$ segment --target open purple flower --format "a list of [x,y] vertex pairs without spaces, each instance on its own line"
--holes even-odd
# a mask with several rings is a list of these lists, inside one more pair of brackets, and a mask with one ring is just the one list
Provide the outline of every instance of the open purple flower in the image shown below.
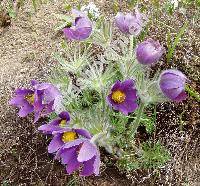
[[53,131],[62,130],[65,126],[66,128],[70,120],[70,116],[68,112],[64,111],[62,112],[58,115],[59,117],[55,119],[48,124],[45,124],[39,127],[38,130],[41,131],[46,134],[52,134]]
[[136,49],[136,57],[139,63],[143,64],[144,65],[150,65],[158,61],[164,52],[165,51],[163,47],[162,47],[158,41],[154,41],[153,39],[147,39],[147,40],[139,44]]
[[113,86],[111,90],[111,92],[107,97],[107,102],[110,106],[126,115],[128,115],[128,113],[130,113],[136,110],[138,106],[137,101],[136,103],[137,97],[136,90],[134,86],[134,81],[130,79],[129,79],[122,82],[121,83],[118,79],[116,82]]
[[54,110],[54,106],[57,102],[61,96],[60,92],[59,91],[56,87],[49,83],[41,83],[41,84],[34,80],[33,81],[32,79],[31,84],[33,88],[31,89],[17,89],[15,92],[16,96],[10,100],[9,104],[12,105],[17,106],[19,109],[20,107],[19,114],[20,117],[24,117],[28,115],[29,113],[34,112],[35,117],[34,120],[35,123],[38,120],[40,116],[44,116],[50,113]]
[[116,15],[115,20],[116,25],[120,30],[122,32],[125,34],[129,34],[132,35],[137,36],[139,35],[141,31],[144,26],[147,19],[145,15],[139,12],[139,11],[136,7],[135,12],[135,14],[133,15],[130,13],[129,13],[125,15],[124,14],[120,12]]
[[72,14],[74,14],[75,18],[74,23],[73,21],[72,26],[68,27],[63,29],[64,34],[68,39],[73,40],[84,40],[88,38],[91,35],[92,31],[92,23],[88,17],[83,13],[77,10],[72,9]]
[[19,114],[20,117],[25,117],[30,113],[34,111],[34,90],[30,89],[18,89],[15,91],[15,95],[17,95],[9,101],[9,104],[12,105],[16,106],[20,109],[18,114]]
[[180,102],[181,101],[185,99],[186,99],[187,95],[185,92],[185,84],[187,80],[187,78],[181,71],[175,70],[173,70],[169,69],[171,70],[166,70],[161,73],[160,78],[160,79],[159,83],[161,90],[165,96],[174,101]]

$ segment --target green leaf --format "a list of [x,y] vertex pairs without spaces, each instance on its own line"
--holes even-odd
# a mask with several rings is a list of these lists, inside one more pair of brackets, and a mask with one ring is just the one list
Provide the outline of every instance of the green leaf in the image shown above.
[[186,84],[185,90],[189,93],[190,97],[192,97],[199,102],[200,102],[200,94],[195,90],[191,87],[190,87],[187,85]]
[[169,45],[170,42],[171,38],[170,34],[168,32],[167,39],[167,43],[169,46],[168,48],[167,59],[167,63],[169,63],[172,58],[175,51],[175,49],[181,39],[182,36],[186,30],[188,25],[188,22],[186,22],[180,30],[174,40],[174,42]]

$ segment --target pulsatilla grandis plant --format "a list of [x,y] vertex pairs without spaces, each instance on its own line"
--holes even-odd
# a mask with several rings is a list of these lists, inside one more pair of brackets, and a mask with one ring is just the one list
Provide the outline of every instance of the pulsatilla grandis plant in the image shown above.
[[[9,103],[16,106],[20,109],[19,116],[24,117],[33,111],[35,114],[35,123],[41,117],[49,115],[54,112],[54,118],[51,114],[51,121],[40,126],[38,130],[47,135],[53,136],[48,148],[48,152],[54,154],[56,159],[66,166],[67,173],[70,174],[79,169],[80,171],[80,176],[99,175],[100,165],[100,154],[99,147],[105,148],[110,153],[118,157],[119,161],[122,159],[129,161],[136,161],[136,157],[130,158],[129,152],[138,151],[140,160],[148,156],[150,146],[144,145],[149,150],[143,153],[145,149],[135,144],[135,135],[139,126],[146,121],[143,118],[145,108],[150,105],[168,101],[174,101],[179,102],[186,98],[186,94],[184,90],[187,79],[183,73],[175,69],[169,69],[156,73],[154,77],[150,76],[151,67],[158,62],[165,51],[158,41],[149,38],[140,43],[136,43],[148,20],[147,17],[136,8],[133,13],[118,13],[113,20],[107,20],[101,16],[92,20],[92,13],[89,17],[86,11],[72,10],[72,14],[64,20],[68,20],[63,28],[63,34],[65,38],[60,52],[55,54],[55,58],[59,63],[56,69],[52,70],[51,83],[40,83],[36,81],[32,81],[32,89],[16,89],[15,96]],[[159,145],[153,149],[162,149]],[[155,154],[151,153],[151,157]]]

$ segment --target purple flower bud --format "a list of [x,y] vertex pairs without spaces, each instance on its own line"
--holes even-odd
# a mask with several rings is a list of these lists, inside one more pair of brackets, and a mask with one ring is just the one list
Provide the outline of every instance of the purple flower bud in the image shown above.
[[74,14],[75,18],[74,22],[73,22],[71,27],[64,28],[63,30],[64,34],[68,39],[73,40],[84,40],[88,38],[91,34],[92,30],[92,23],[88,17],[83,13],[77,10],[72,10],[72,14]]
[[175,70],[166,70],[162,72],[160,76],[160,80],[159,82],[160,88],[164,95],[170,99],[174,101],[179,102],[185,99],[186,99],[187,95],[184,90],[185,84],[187,80],[187,78],[181,71]]
[[120,12],[116,15],[115,20],[116,25],[120,30],[122,32],[125,34],[129,34],[131,35],[138,36],[140,33],[143,27],[144,26],[147,19],[145,15],[139,12],[139,11],[136,7],[135,12],[135,14],[133,15],[130,13],[129,13],[125,15],[124,14]]
[[164,52],[165,51],[163,47],[162,47],[158,41],[154,41],[154,40],[150,38],[143,42],[139,44],[138,45],[136,49],[136,57],[139,63],[140,63],[144,65],[150,65],[158,61]]

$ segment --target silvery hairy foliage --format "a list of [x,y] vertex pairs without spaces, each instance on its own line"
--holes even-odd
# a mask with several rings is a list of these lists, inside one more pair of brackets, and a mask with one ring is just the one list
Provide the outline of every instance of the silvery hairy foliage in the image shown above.
[[[55,54],[55,59],[59,62],[61,71],[65,72],[64,76],[67,77],[64,81],[56,82],[61,88],[64,99],[63,104],[72,116],[71,125],[76,128],[86,128],[93,136],[93,141],[100,146],[103,146],[108,152],[120,154],[119,148],[116,151],[116,139],[118,138],[123,138],[123,131],[115,140],[113,134],[114,127],[111,121],[114,112],[108,105],[106,102],[106,98],[114,82],[118,79],[122,80],[133,79],[136,87],[138,96],[146,105],[154,103],[166,101],[166,99],[161,92],[158,85],[158,76],[156,75],[152,78],[150,78],[150,68],[139,64],[136,59],[134,49],[136,45],[136,39],[132,37],[130,39],[126,36],[120,35],[116,37],[113,34],[115,30],[111,21],[100,18],[97,22],[92,34],[87,40],[79,42],[67,43],[62,44],[62,52]],[[92,100],[94,95],[96,95],[96,101]]]

